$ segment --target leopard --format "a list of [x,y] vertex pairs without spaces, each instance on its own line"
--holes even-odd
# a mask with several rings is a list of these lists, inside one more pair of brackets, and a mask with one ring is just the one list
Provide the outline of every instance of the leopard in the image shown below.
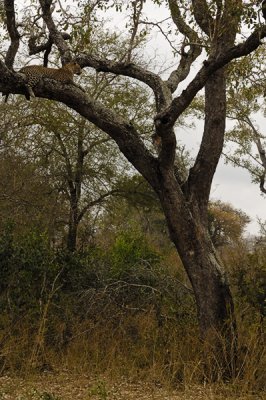
[[[48,78],[53,79],[62,83],[73,84],[80,89],[84,91],[82,88],[74,83],[74,74],[81,75],[81,68],[79,64],[75,61],[71,61],[60,68],[53,68],[45,67],[41,65],[30,65],[22,67],[18,72],[22,73],[22,74],[26,75],[27,79],[27,83],[26,85],[27,89],[27,93],[25,95],[26,99],[30,101],[30,97],[35,97],[33,89],[42,78]],[[5,103],[7,100],[7,95],[6,97]]]

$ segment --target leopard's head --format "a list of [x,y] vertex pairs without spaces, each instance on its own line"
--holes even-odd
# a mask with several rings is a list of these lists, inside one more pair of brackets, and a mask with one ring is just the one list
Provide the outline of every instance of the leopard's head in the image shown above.
[[70,69],[71,69],[72,73],[75,74],[80,75],[82,71],[82,70],[79,64],[75,61],[71,61],[70,63],[66,64],[66,67]]

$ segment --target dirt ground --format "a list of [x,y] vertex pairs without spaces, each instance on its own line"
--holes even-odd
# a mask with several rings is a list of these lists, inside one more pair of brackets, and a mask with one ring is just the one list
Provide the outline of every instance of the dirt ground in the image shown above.
[[103,377],[91,377],[84,375],[75,375],[67,373],[59,374],[44,373],[37,376],[28,377],[24,379],[10,376],[4,376],[0,377],[0,400],[86,400],[193,400],[213,400],[211,399],[223,400],[228,399],[233,400],[262,400],[266,398],[261,394],[237,394],[227,387],[203,386],[195,386],[176,390],[164,388],[158,383],[128,382],[122,379],[113,382]]

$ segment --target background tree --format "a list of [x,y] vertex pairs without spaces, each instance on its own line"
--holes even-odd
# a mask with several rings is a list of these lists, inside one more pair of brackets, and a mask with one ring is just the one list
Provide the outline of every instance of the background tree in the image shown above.
[[[241,63],[238,61],[231,66],[230,73],[230,84],[228,90],[228,108],[227,113],[228,117],[233,123],[233,127],[226,132],[226,140],[228,144],[225,149],[224,153],[228,161],[247,170],[250,174],[253,182],[258,183],[262,194],[266,193],[265,185],[266,167],[266,137],[263,129],[263,125],[265,117],[265,95],[266,91],[265,80],[265,47],[260,47],[253,56],[249,56]],[[240,82],[239,78],[239,74],[244,77]]]
[[[259,47],[266,34],[266,26],[258,23],[255,2],[247,8],[241,0],[234,1],[230,0],[218,1],[196,0],[179,2],[175,0],[168,0],[166,4],[168,9],[173,31],[178,32],[174,40],[182,42],[178,53],[173,55],[173,67],[166,78],[151,70],[148,65],[140,65],[135,57],[140,37],[148,33],[143,27],[141,17],[147,3],[142,0],[127,3],[116,1],[114,5],[118,11],[125,6],[131,16],[127,36],[128,44],[122,57],[110,59],[106,53],[89,53],[92,25],[84,29],[84,17],[88,22],[98,6],[106,11],[110,6],[104,2],[95,2],[91,6],[80,1],[78,10],[69,10],[69,14],[62,4],[48,0],[40,0],[35,7],[30,7],[26,19],[31,22],[31,31],[20,10],[18,20],[23,23],[19,33],[13,1],[5,3],[5,28],[10,40],[8,49],[0,63],[0,90],[4,93],[25,93],[26,78],[11,70],[17,53],[19,38],[45,37],[57,48],[63,64],[73,57],[71,44],[66,41],[62,32],[65,22],[71,38],[70,15],[72,11],[76,28],[72,30],[83,49],[75,48],[75,58],[83,68],[90,68],[113,75],[123,75],[143,83],[151,89],[154,97],[154,138],[159,145],[157,156],[147,147],[136,122],[111,105],[105,106],[101,96],[96,100],[73,85],[64,85],[48,79],[40,80],[34,88],[35,95],[64,103],[105,132],[116,142],[120,150],[149,183],[157,194],[167,222],[168,229],[190,279],[196,299],[201,334],[207,343],[211,342],[216,350],[216,356],[224,366],[224,376],[231,376],[235,369],[235,357],[236,332],[233,302],[225,274],[208,232],[208,203],[212,180],[223,148],[226,112],[226,65],[233,60],[251,53]],[[175,123],[203,87],[205,88],[205,116],[203,138],[194,164],[184,179],[175,163],[176,147]],[[184,84],[193,64],[201,53],[204,58],[203,64],[198,63],[197,73],[188,84]],[[249,37],[237,43],[237,35],[246,21],[251,21]],[[226,340],[226,351],[219,352],[221,336]],[[30,54],[39,52],[40,48],[33,46]],[[181,84],[186,86],[180,94],[176,94]],[[40,50],[47,49],[47,41]],[[154,6],[164,3],[156,0]]]
[[249,217],[246,214],[239,210],[234,209],[230,204],[224,203],[220,201],[212,201],[209,205],[209,230],[214,246],[217,247],[223,246],[227,244],[234,243],[242,239],[245,227],[250,221]]
[[[100,206],[108,196],[114,193],[116,182],[121,174],[122,160],[119,168],[117,151],[109,140],[78,116],[64,108],[60,108],[48,102],[44,103],[40,110],[38,101],[25,111],[23,118],[16,125],[17,115],[17,102],[13,107],[13,115],[9,111],[9,119],[11,115],[14,123],[12,131],[6,129],[3,141],[7,152],[21,158],[31,162],[42,176],[43,180],[52,183],[51,192],[60,199],[62,210],[58,215],[58,224],[61,219],[61,241],[58,229],[56,236],[58,245],[64,238],[64,227],[67,231],[66,236],[66,246],[71,252],[76,249],[78,233],[78,227],[86,214],[91,213],[91,225],[88,231],[93,231],[93,211],[97,215],[95,206]],[[54,116],[60,111],[60,118],[55,120]]]
[[60,220],[65,211],[60,194],[53,191],[53,182],[41,173],[36,164],[32,162],[26,162],[24,158],[11,151],[2,151],[0,163],[1,190],[0,201],[1,208],[0,215],[0,226],[3,231],[6,225],[11,224],[14,226],[14,233],[20,234],[29,230],[34,227],[47,232],[49,238],[56,238],[60,229]]

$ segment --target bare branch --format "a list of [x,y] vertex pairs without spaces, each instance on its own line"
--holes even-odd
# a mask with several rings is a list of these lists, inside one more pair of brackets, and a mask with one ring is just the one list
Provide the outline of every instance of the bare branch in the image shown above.
[[9,69],[12,69],[16,54],[18,50],[20,37],[18,30],[17,30],[15,13],[14,4],[14,0],[6,0],[4,1],[4,5],[6,16],[6,24],[7,28],[11,41],[10,45],[6,54],[5,61],[5,63]]
[[[231,118],[248,125],[251,129],[253,134],[252,136],[255,144],[257,148],[258,152],[261,162],[250,152],[245,151],[250,158],[257,164],[258,164],[263,168],[265,172],[262,176],[264,176],[266,172],[266,152],[265,150],[261,139],[265,139],[265,137],[259,133],[257,129],[249,116],[245,114],[243,114],[243,116],[238,115],[234,117],[231,117]],[[231,138],[230,141],[237,144],[238,146],[243,147],[243,143],[235,138]],[[261,178],[261,176],[257,174],[257,177]]]
[[262,44],[261,40],[266,36],[266,26],[255,29],[255,31],[248,37],[246,41],[237,45],[218,55],[216,58],[212,57],[205,61],[203,66],[191,82],[179,97],[175,98],[170,106],[155,117],[156,124],[159,124],[173,126],[177,119],[189,105],[195,96],[204,86],[209,78],[214,72],[228,64],[232,60],[249,54],[256,49]]
[[160,25],[163,22],[170,18],[166,18],[165,20],[157,22],[147,21],[140,21],[140,23],[146,25],[150,25],[158,28],[160,32],[164,37],[165,39],[168,43],[171,48],[174,52],[174,53],[178,53],[178,49],[174,47],[171,41],[167,35],[164,30]]
[[[36,41],[43,35],[41,34],[42,35],[37,35],[31,36],[28,42],[29,50],[29,55],[37,54],[44,51],[44,60],[43,64],[46,68],[48,64],[48,57],[52,49],[53,41],[52,37],[50,35],[48,39],[45,43],[38,45],[37,46]],[[70,39],[70,35],[66,32],[62,32],[61,34],[64,40],[68,40]]]
[[266,153],[263,147],[260,136],[257,130],[249,117],[247,115],[246,120],[246,121],[248,124],[252,129],[254,136],[254,140],[257,147],[258,151],[262,164],[263,167],[266,173]]
[[265,179],[266,174],[265,172],[262,176],[261,174],[260,181],[260,189],[262,193],[266,194]]
[[54,134],[57,139],[65,161],[65,166],[67,175],[67,179],[70,192],[74,190],[73,177],[73,173],[71,164],[67,151],[66,147],[59,132],[55,132]]
[[98,205],[102,203],[106,200],[106,198],[112,195],[119,193],[121,191],[118,189],[112,189],[114,190],[110,190],[101,195],[96,199],[93,200],[86,204],[81,211],[78,216],[78,221],[81,221],[84,216],[88,210],[96,205]]
[[153,91],[155,96],[156,102],[157,110],[161,110],[165,107],[170,104],[171,100],[171,94],[167,86],[160,77],[156,74],[133,63],[117,62],[109,61],[105,59],[100,59],[92,55],[88,54],[82,54],[75,58],[81,67],[90,67],[94,68],[97,72],[107,72],[112,73],[118,75],[122,75],[134,78],[148,85]]
[[127,62],[129,63],[131,59],[132,51],[133,51],[135,38],[137,34],[138,26],[139,26],[140,18],[143,7],[143,0],[136,0],[132,2],[133,10],[133,26],[130,40],[127,58]]
[[263,171],[259,178],[260,180],[260,188],[261,192],[266,194],[265,182],[266,172],[266,152],[264,148],[263,147],[260,136],[257,130],[249,117],[247,115],[246,120],[246,121],[248,124],[252,129],[254,136],[254,140],[257,147],[257,148],[261,162],[262,163]]
[[31,36],[28,42],[29,51],[29,55],[32,55],[37,54],[41,52],[51,48],[53,41],[52,43],[52,39],[50,36],[49,38],[45,43],[38,45],[37,46],[36,42],[40,37],[42,35],[33,35],[35,36]]
[[[177,0],[168,0],[169,6],[171,13],[172,19],[175,24],[180,32],[189,40],[189,44],[185,38],[181,51],[181,59],[178,68],[174,71],[171,74],[167,81],[168,86],[173,94],[181,81],[182,81],[188,76],[192,64],[201,53],[200,40],[196,32],[186,24],[180,13],[180,8],[177,4]],[[190,47],[188,52],[185,52],[185,47],[189,45]]]
[[57,47],[59,51],[62,61],[63,65],[71,60],[71,52],[69,46],[67,45],[65,40],[62,34],[58,31],[54,22],[52,16],[51,8],[52,0],[40,0],[40,3],[43,15],[43,18],[46,24],[53,42]]

